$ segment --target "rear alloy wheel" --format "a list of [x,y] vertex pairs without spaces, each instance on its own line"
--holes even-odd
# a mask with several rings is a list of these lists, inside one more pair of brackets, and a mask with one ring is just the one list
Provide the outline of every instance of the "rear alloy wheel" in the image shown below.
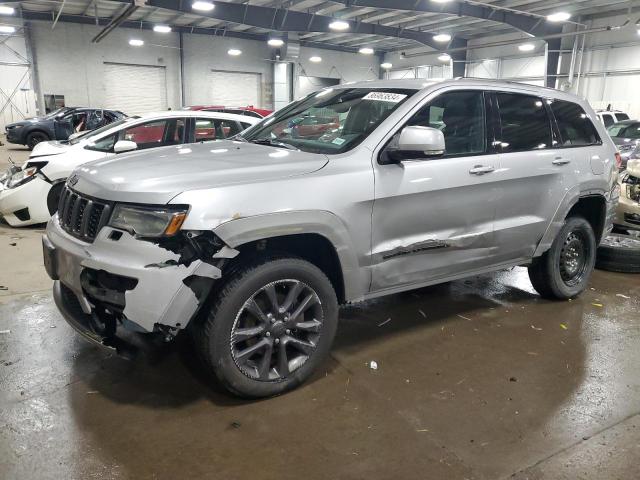
[[49,140],[49,138],[45,133],[41,132],[33,132],[28,135],[26,140],[28,149],[30,150],[34,150],[33,149],[38,143]]
[[588,221],[581,217],[569,217],[555,239],[550,249],[540,257],[534,259],[529,268],[529,276],[533,286],[540,295],[546,298],[559,299],[566,299],[574,297],[583,291],[587,285],[594,268],[596,247],[594,231]]
[[333,286],[324,273],[311,263],[297,258],[266,258],[242,269],[231,276],[216,295],[210,311],[203,323],[193,331],[201,357],[225,388],[236,395],[256,398],[276,395],[294,388],[306,380],[327,357],[337,328],[338,306]]
[[640,234],[635,234],[628,235],[617,233],[610,233],[602,242],[597,251],[596,267],[600,269],[614,272],[629,273],[640,273]]

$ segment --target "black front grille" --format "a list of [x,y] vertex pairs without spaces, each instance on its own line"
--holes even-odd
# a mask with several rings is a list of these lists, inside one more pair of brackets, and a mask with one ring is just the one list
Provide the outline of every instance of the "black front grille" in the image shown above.
[[66,185],[60,197],[58,208],[58,213],[60,224],[63,230],[75,237],[88,242],[93,242],[101,228],[106,224],[111,208],[110,203],[86,197],[72,190]]

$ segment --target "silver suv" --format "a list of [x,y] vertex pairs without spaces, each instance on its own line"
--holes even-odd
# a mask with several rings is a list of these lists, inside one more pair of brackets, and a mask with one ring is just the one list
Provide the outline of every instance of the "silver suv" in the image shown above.
[[592,273],[597,245],[611,228],[619,193],[616,178],[616,148],[586,101],[559,91],[512,83],[463,79],[446,81],[382,81],[348,84],[320,91],[287,106],[231,140],[175,146],[128,154],[83,165],[69,177],[60,204],[43,237],[45,265],[54,281],[54,300],[67,321],[87,338],[125,353],[139,337],[159,337],[168,340],[187,328],[205,365],[231,393],[254,398],[278,394],[301,384],[327,356],[336,330],[339,305],[519,265],[528,265],[533,286],[544,298],[567,299],[582,293]]

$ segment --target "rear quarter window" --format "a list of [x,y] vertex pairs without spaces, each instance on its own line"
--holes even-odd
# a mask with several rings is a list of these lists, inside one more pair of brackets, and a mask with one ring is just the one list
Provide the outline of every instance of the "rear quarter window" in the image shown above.
[[579,146],[592,145],[600,143],[600,139],[594,126],[585,111],[578,105],[569,101],[554,100],[551,104],[551,109],[556,120],[559,129],[561,146]]

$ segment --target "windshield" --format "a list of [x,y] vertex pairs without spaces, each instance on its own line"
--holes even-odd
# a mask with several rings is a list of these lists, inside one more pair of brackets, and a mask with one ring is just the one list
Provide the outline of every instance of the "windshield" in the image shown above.
[[88,131],[68,141],[69,145],[74,145],[85,139],[98,135],[106,131],[123,124],[131,120],[139,118],[140,117],[135,116],[133,117],[124,118],[108,124],[97,129]]
[[73,108],[66,107],[62,107],[48,114],[46,114],[44,118],[53,118],[67,111],[71,111],[72,109]]
[[618,124],[611,125],[607,130],[611,137],[619,137],[635,139],[640,139],[640,123],[622,123]]
[[350,89],[326,89],[293,103],[242,133],[238,139],[250,142],[297,149],[307,152],[329,154],[341,153],[353,148],[364,140],[378,125],[411,96],[416,93],[417,90],[380,88],[352,88]]

